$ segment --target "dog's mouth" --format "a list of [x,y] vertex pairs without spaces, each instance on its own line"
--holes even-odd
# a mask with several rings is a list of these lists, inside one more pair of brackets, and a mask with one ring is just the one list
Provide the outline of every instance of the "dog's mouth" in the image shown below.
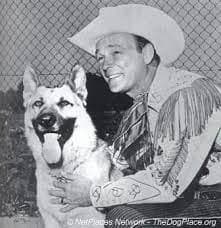
[[36,133],[42,145],[42,155],[48,166],[53,169],[56,168],[61,168],[63,164],[64,157],[63,156],[63,148],[68,139],[70,138],[73,132],[75,124],[76,118],[72,118],[64,119],[61,117],[57,115],[50,113],[45,113],[41,115],[40,115],[35,119],[32,122]]

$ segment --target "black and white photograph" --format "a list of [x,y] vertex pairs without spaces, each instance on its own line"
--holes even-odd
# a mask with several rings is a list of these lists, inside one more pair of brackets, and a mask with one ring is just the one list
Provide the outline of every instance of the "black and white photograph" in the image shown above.
[[0,0],[0,7],[0,228],[155,228],[162,227],[221,227],[221,2],[216,0],[51,0]]

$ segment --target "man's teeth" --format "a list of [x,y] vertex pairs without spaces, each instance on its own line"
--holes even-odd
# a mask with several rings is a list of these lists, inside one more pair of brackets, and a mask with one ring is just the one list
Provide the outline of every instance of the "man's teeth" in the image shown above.
[[122,74],[112,74],[114,75],[110,75],[109,78],[110,79],[115,78],[120,76]]

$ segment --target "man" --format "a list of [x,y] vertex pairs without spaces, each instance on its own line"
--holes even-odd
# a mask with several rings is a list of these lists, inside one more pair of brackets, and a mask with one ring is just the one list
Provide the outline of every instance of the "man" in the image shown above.
[[[126,176],[118,180],[101,185],[91,185],[90,181],[79,177],[67,184],[57,183],[53,184],[59,189],[50,191],[51,195],[57,197],[65,196],[67,205],[60,210],[64,212],[78,206],[85,206],[92,205],[98,208],[108,208],[107,218],[111,220],[116,219],[138,219],[155,217],[200,216],[208,216],[207,208],[213,209],[213,217],[221,214],[221,205],[217,202],[220,198],[219,189],[219,184],[221,180],[221,165],[220,161],[221,143],[220,127],[221,117],[221,99],[220,88],[209,79],[205,77],[185,71],[167,67],[171,63],[181,54],[184,48],[184,39],[182,31],[174,20],[160,10],[148,6],[136,4],[115,6],[101,9],[99,16],[81,31],[69,40],[96,57],[102,75],[112,92],[125,93],[133,98],[134,102],[123,118],[113,144],[112,157],[114,164],[123,171],[128,169],[133,170],[135,174]],[[201,188],[202,185],[215,186]]]

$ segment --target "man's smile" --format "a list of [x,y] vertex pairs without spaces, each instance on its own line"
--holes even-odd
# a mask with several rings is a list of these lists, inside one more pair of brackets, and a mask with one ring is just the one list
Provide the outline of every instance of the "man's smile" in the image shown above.
[[109,80],[112,79],[119,77],[123,75],[122,73],[117,73],[109,75],[107,77]]

